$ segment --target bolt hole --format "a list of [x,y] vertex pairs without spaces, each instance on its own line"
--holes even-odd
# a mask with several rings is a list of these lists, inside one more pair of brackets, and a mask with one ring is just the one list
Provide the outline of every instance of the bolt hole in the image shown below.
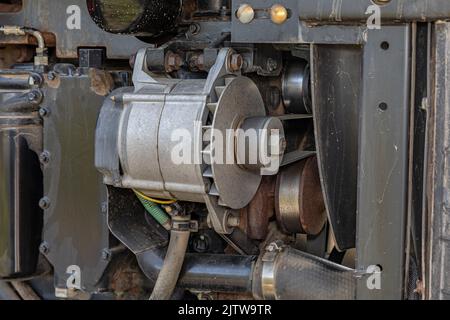
[[384,50],[388,50],[390,46],[389,42],[385,41],[381,43],[380,47]]
[[383,269],[382,265],[379,264],[376,265],[379,269],[381,273],[383,270]]
[[389,108],[388,107],[387,103],[383,102],[381,103],[380,103],[378,107],[379,107],[380,110],[385,111]]
[[373,1],[376,5],[383,6],[388,4],[392,1],[390,0],[373,0]]

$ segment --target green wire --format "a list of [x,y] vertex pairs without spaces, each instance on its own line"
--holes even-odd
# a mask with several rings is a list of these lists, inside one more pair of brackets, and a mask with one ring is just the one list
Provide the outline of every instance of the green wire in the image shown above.
[[159,205],[155,203],[145,199],[138,194],[136,193],[137,196],[140,201],[146,210],[158,223],[162,225],[165,229],[170,230],[171,225],[170,220],[170,218],[167,213],[162,210],[159,206]]

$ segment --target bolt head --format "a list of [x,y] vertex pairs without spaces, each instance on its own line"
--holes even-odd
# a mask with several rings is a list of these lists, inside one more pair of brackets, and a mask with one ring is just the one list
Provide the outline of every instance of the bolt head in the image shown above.
[[242,24],[247,24],[254,20],[255,15],[255,11],[254,10],[250,5],[246,4],[242,4],[239,8],[236,13],[236,16]]
[[279,4],[276,4],[271,7],[270,12],[272,22],[276,24],[283,24],[288,18],[289,14],[287,9],[283,6]]
[[39,203],[39,207],[44,210],[49,208],[50,206],[50,199],[48,197],[44,197],[40,199]]
[[111,257],[111,251],[108,249],[104,249],[102,252],[101,256],[102,260],[107,261],[109,261]]
[[47,116],[48,116],[49,112],[48,109],[44,108],[40,108],[39,111],[39,115],[43,118]]
[[278,68],[278,64],[277,61],[271,58],[270,57],[267,61],[267,69],[269,72],[273,72],[274,71]]
[[28,100],[31,101],[35,101],[37,98],[37,93],[33,91],[29,93],[28,94]]
[[48,164],[50,160],[50,153],[47,151],[42,152],[39,156],[40,162],[43,164]]
[[42,242],[39,247],[39,251],[43,254],[45,255],[49,253],[50,249],[49,251],[49,246],[46,242]]
[[56,73],[52,71],[50,72],[49,72],[47,76],[48,80],[52,81],[53,80],[56,78]]

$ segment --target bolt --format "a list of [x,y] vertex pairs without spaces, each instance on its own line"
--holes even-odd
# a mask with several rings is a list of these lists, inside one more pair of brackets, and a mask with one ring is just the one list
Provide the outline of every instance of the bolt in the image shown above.
[[105,249],[103,250],[102,251],[101,257],[103,259],[101,260],[108,261],[111,259],[111,251],[108,249]]
[[46,108],[40,108],[39,111],[39,115],[43,118],[47,116],[48,116],[49,112],[50,111]]
[[189,29],[188,30],[191,35],[195,35],[199,33],[201,29],[200,25],[196,23],[192,23],[194,24],[189,25]]
[[235,72],[240,71],[243,65],[243,59],[241,55],[239,54],[232,54],[229,61],[229,67],[230,71]]
[[183,63],[183,60],[180,55],[176,54],[172,52],[168,52],[166,56],[166,70],[167,72],[171,72],[176,71],[180,69]]
[[239,217],[234,216],[230,214],[227,219],[227,223],[229,227],[238,227],[240,223],[240,221]]
[[271,72],[275,71],[278,67],[278,65],[277,61],[271,58],[270,57],[267,61],[266,66],[267,66],[267,70],[270,72]]
[[39,159],[42,164],[48,164],[50,160],[50,153],[47,151],[45,151],[40,154]]
[[54,71],[50,71],[47,76],[48,80],[52,81],[52,80],[56,79],[56,73]]
[[38,74],[32,74],[29,79],[29,84],[32,85],[40,86],[42,82],[42,79],[40,75]]
[[209,245],[208,241],[203,234],[198,237],[195,237],[192,242],[193,248],[196,252],[200,253],[204,253],[205,252],[209,249]]
[[32,102],[33,101],[37,100],[38,99],[38,95],[36,91],[32,90],[34,91],[29,92],[28,95],[28,100]]
[[238,18],[241,23],[246,24],[250,23],[254,19],[255,15],[255,11],[254,10],[250,5],[246,4],[242,4],[239,8],[236,13],[236,17]]
[[40,199],[39,203],[39,207],[44,210],[49,208],[50,206],[50,199],[48,197],[44,197]]
[[288,18],[289,14],[286,8],[283,6],[279,4],[274,4],[270,10],[271,19],[273,23],[278,24],[283,24]]
[[47,255],[49,252],[50,251],[49,246],[47,242],[42,242],[39,247],[39,250],[42,254]]

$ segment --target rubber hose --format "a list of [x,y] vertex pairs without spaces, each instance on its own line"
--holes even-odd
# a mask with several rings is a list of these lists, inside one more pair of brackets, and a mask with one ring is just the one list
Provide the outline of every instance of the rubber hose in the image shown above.
[[148,213],[160,224],[167,230],[171,229],[170,217],[159,207],[159,205],[143,198],[137,194],[136,194],[138,198]]
[[155,286],[151,295],[150,300],[168,300],[170,299],[175,288],[183,265],[189,240],[190,232],[189,230],[172,230],[171,232],[169,244],[163,265],[157,279]]

